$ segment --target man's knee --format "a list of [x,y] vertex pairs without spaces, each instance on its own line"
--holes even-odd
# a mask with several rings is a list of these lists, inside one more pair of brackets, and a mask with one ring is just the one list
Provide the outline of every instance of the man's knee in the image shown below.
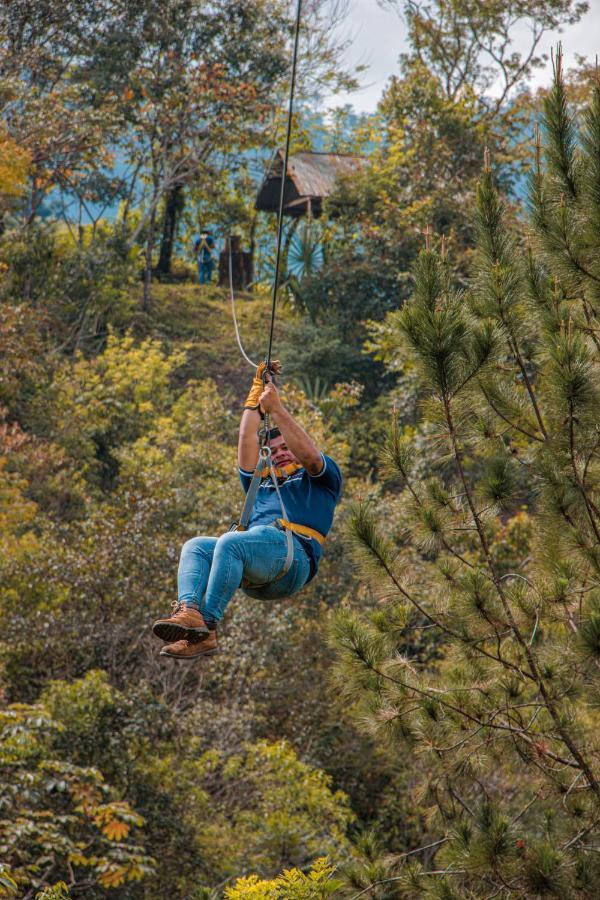
[[212,555],[212,551],[214,540],[203,536],[199,536],[187,540],[182,547],[181,555],[191,555],[195,554],[208,555]]
[[219,554],[224,553],[229,553],[240,557],[242,548],[243,536],[244,532],[239,532],[233,531],[231,532],[227,532],[218,538],[215,549],[215,553]]

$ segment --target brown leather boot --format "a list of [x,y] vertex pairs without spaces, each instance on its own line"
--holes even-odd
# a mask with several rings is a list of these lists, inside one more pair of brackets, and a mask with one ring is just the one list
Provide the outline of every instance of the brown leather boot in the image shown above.
[[153,625],[152,631],[157,637],[166,642],[173,642],[182,640],[199,639],[208,634],[209,630],[200,612],[193,607],[187,607],[183,603],[175,601],[171,604],[173,611],[171,616],[166,618],[157,620]]
[[210,631],[204,639],[192,641],[184,639],[176,642],[168,644],[162,648],[159,655],[185,661],[191,661],[200,657],[215,655],[218,651],[218,644],[217,640],[216,629]]

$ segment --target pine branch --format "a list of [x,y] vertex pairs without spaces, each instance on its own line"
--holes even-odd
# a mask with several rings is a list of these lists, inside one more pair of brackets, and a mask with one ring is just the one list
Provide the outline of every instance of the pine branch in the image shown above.
[[590,524],[599,544],[600,542],[600,530],[596,521],[596,516],[600,521],[600,515],[588,495],[588,493],[580,477],[575,456],[575,425],[573,404],[571,400],[569,403],[568,428],[569,440],[569,453],[571,465],[575,482],[582,496],[587,511]]
[[544,102],[542,122],[547,136],[545,151],[549,169],[558,186],[558,190],[566,193],[569,198],[576,199],[578,194],[578,186],[576,178],[575,151],[577,139],[574,117],[570,114],[564,82],[562,61],[563,55],[560,43],[553,58],[554,76],[553,86]]
[[365,504],[355,504],[351,511],[350,524],[351,532],[355,546],[364,551],[362,555],[367,571],[380,572],[384,573],[402,596],[411,603],[421,615],[447,635],[458,638],[459,634],[451,629],[431,614],[409,593],[396,576],[391,559],[390,544],[379,532],[374,517]]
[[498,416],[500,418],[514,430],[518,431],[525,436],[540,443],[544,443],[544,438],[541,438],[533,432],[527,430],[513,421],[503,414],[495,403],[491,396],[480,382],[480,387],[485,398],[489,405]]
[[518,262],[517,249],[506,226],[504,205],[495,189],[491,171],[486,168],[481,177],[477,192],[476,217],[478,240],[478,252],[479,294],[488,300],[488,305],[498,318],[506,334],[509,347],[516,360],[542,435],[547,440],[547,433],[530,376],[519,348],[519,330],[521,326],[517,298],[523,294],[523,278]]
[[497,591],[512,629],[527,658],[531,673],[539,687],[549,712],[555,722],[558,732],[579,766],[585,773],[589,783],[596,795],[600,797],[600,785],[595,777],[593,772],[571,737],[563,726],[561,718],[541,676],[531,650],[515,620],[491,556],[488,542],[481,522],[477,514],[468,482],[465,475],[462,454],[458,442],[448,399],[443,402],[455,460],[459,474],[480,540],[481,545]]
[[[400,474],[402,481],[406,486],[417,509],[423,511],[424,505],[414,486],[410,473],[412,462],[414,458],[414,449],[411,442],[403,440],[398,425],[398,411],[394,408],[392,415],[392,421],[388,436],[381,452],[380,457],[383,472],[389,476]],[[444,550],[469,568],[474,568],[473,564],[451,545],[443,533],[439,532],[437,535]]]
[[428,621],[442,632],[462,643],[466,641],[473,644],[481,655],[501,664],[505,668],[527,677],[532,677],[513,663],[499,655],[495,655],[481,646],[477,646],[478,641],[458,632],[442,622],[422,606],[416,599],[400,582],[395,574],[390,558],[390,544],[378,531],[374,517],[364,504],[356,504],[353,508],[350,519],[351,534],[355,547],[359,549],[368,577],[372,578],[383,572],[401,595]]
[[[441,696],[439,691],[433,688],[420,688],[414,685],[391,676],[369,663],[365,663],[374,674],[409,692],[413,692],[430,700],[466,719],[482,727],[519,736],[526,743],[535,749],[536,741],[524,728],[516,728],[509,723],[495,721],[496,716],[503,711],[498,709],[488,720],[483,720],[471,713],[463,707],[458,707]],[[587,764],[582,765],[576,757],[572,760],[563,757],[544,747],[544,755],[568,767],[581,770],[588,778],[588,782],[593,790],[593,785],[586,773]],[[564,737],[561,733],[561,739],[565,743]]]

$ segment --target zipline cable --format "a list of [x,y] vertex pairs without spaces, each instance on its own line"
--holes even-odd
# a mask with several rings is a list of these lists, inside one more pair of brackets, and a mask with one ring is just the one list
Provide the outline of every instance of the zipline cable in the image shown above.
[[284,198],[288,164],[293,114],[293,108],[296,78],[300,27],[302,4],[302,0],[298,0],[297,4],[291,77],[288,108],[286,139],[280,194],[278,219],[276,253],[275,273],[273,287],[271,316],[268,349],[266,359],[266,371],[270,368],[279,282],[281,259],[281,251],[283,224]]
[[[289,156],[297,66],[302,0],[297,0],[292,68],[290,85],[285,150],[281,183],[277,233],[275,273],[273,287],[268,349],[265,361],[265,380],[270,370],[280,270],[285,186]],[[260,446],[258,460],[252,479],[258,489],[261,478],[262,463],[266,463],[280,504],[283,518],[279,521],[287,522],[287,514],[279,488],[277,477],[273,464],[270,445],[270,414],[265,411],[262,426],[259,431]],[[294,559],[293,533],[291,527],[285,527],[287,553],[284,567],[278,578],[287,573]],[[233,528],[245,527],[245,519],[247,511],[254,502],[251,482],[239,526],[234,524]],[[232,286],[232,260],[230,243],[229,266],[230,282]],[[249,359],[244,352],[238,335],[238,344],[245,358]],[[235,322],[235,309],[233,305],[234,317]],[[238,331],[236,322],[236,336]]]
[[[281,262],[281,251],[283,224],[283,216],[285,185],[287,173],[293,116],[293,105],[295,93],[300,26],[302,6],[302,0],[298,0],[296,12],[294,36],[294,41],[287,121],[285,150],[279,202],[277,232],[275,273],[273,287],[268,349],[266,360],[266,371],[270,368],[279,281]],[[231,239],[228,238],[228,267],[230,300],[233,320],[237,343],[243,358],[252,366],[256,368],[257,364],[252,361],[245,351],[241,340],[235,307]]]

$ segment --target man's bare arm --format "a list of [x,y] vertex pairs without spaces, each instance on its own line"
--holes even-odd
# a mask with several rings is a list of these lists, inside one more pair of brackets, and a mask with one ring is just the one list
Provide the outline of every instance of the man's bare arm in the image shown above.
[[[264,388],[263,375],[266,363],[261,363],[258,367],[251,385],[250,392],[245,402],[240,427],[238,442],[238,466],[245,471],[254,471],[258,461],[259,449],[258,431],[261,424],[261,420],[259,398]],[[271,360],[270,371],[277,376],[281,370],[281,364],[279,360]]]
[[258,432],[261,422],[261,418],[258,409],[244,409],[241,419],[238,442],[238,464],[240,468],[246,471],[254,471],[258,461],[259,449],[259,443]]
[[323,458],[321,453],[304,429],[295,420],[282,403],[277,389],[273,383],[269,381],[260,397],[260,405],[264,411],[272,414],[289,450],[311,475],[319,475],[323,468]]

